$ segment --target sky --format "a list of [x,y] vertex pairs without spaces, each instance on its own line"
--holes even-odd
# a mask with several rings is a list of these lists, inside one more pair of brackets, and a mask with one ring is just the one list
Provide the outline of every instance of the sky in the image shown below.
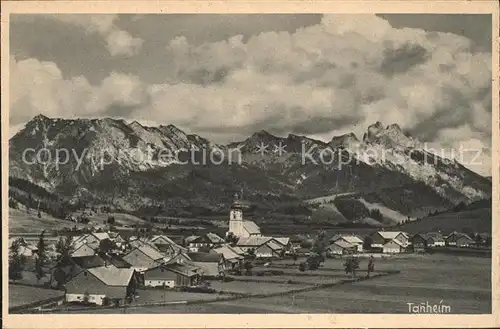
[[396,122],[408,133],[431,146],[446,149],[478,149],[480,158],[470,151],[464,160],[470,169],[491,176],[491,15],[435,14],[399,14],[371,15],[367,14],[227,15],[202,14],[90,15],[83,14],[29,15],[10,15],[10,119],[11,135],[37,114],[63,118],[114,117],[150,125],[173,124],[189,133],[195,133],[219,143],[239,141],[262,129],[281,136],[293,133],[327,141],[336,135],[353,132],[360,138],[370,124],[380,120],[385,126]]

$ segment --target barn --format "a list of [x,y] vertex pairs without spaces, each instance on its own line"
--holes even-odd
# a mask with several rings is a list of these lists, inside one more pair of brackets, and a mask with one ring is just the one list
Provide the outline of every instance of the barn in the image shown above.
[[78,302],[93,303],[99,305],[105,304],[107,300],[115,304],[123,304],[127,297],[135,294],[136,282],[133,269],[121,268],[117,268],[113,266],[102,266],[93,268],[85,269],[69,280],[65,285],[66,293],[65,298],[66,302]]
[[199,284],[201,276],[201,270],[198,268],[192,265],[184,263],[171,263],[169,264],[161,264],[156,267],[149,269],[144,272],[144,284],[148,287],[167,287],[172,288],[182,286],[193,286]]

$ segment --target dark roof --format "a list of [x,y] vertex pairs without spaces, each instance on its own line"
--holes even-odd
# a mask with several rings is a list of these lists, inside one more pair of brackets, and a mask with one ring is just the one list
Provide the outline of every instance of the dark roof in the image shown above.
[[73,258],[73,261],[79,266],[86,269],[97,267],[104,266],[105,262],[102,258],[96,255],[92,255],[94,256],[89,256]]
[[215,253],[191,252],[187,254],[190,259],[194,262],[219,262],[222,256],[221,254]]
[[453,235],[455,235],[457,239],[458,238],[462,237],[470,240],[474,240],[466,234],[465,233],[457,232],[453,232],[449,234],[446,238],[446,239]]
[[159,268],[167,270],[184,275],[189,277],[200,273],[200,268],[197,267],[192,264],[182,263],[173,262],[173,263],[160,264],[145,271],[147,273]]
[[117,255],[110,254],[106,255],[102,255],[100,256],[104,261],[108,262],[118,268],[129,268],[130,266],[130,264],[129,264],[119,256]]

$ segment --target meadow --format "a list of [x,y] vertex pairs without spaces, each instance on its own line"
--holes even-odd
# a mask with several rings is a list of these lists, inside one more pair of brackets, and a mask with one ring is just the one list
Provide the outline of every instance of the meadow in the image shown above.
[[[409,313],[408,303],[424,303],[450,305],[451,313],[474,314],[491,313],[491,258],[467,257],[439,254],[419,256],[375,260],[375,271],[400,271],[400,273],[371,279],[366,281],[337,285],[332,287],[272,297],[253,297],[228,301],[221,301],[199,304],[173,305],[158,307],[127,308],[126,313],[224,313],[228,314],[241,313]],[[321,271],[331,271],[334,276],[342,271],[342,261],[338,259],[327,259]],[[240,289],[250,282],[238,282],[234,281],[225,287],[230,290]],[[124,313],[121,309],[92,310],[92,313]],[[366,260],[362,260],[359,275],[365,275]],[[265,290],[274,284],[261,282],[259,291]],[[308,279],[321,279],[323,276],[309,276]],[[295,280],[302,280],[301,276],[295,276]],[[281,276],[270,276],[266,278],[278,278]],[[297,285],[289,285],[291,290]],[[220,283],[221,287],[227,283]]]

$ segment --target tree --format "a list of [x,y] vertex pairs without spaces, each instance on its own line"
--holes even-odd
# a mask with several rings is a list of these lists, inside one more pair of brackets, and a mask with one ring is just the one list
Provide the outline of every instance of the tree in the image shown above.
[[359,267],[359,259],[356,257],[348,257],[344,263],[344,266],[346,274],[352,274],[352,275],[355,279],[356,275],[356,271]]
[[115,224],[115,217],[113,216],[108,216],[107,222],[112,225]]
[[245,261],[244,266],[246,273],[246,275],[251,275],[251,271],[253,267],[253,264],[249,261]]
[[38,282],[46,275],[44,267],[46,263],[47,258],[46,251],[46,243],[44,239],[45,230],[41,232],[37,246],[37,252],[35,266],[36,277]]
[[250,248],[247,252],[249,260],[250,259],[254,259],[256,258],[255,251],[252,247],[251,250]]
[[22,279],[22,272],[24,269],[25,260],[23,255],[20,252],[20,247],[21,245],[19,240],[15,240],[12,244],[9,249],[9,279],[15,281]]
[[306,264],[307,263],[303,262],[299,264],[299,271],[304,272],[306,269]]
[[239,239],[238,238],[233,232],[230,232],[226,235],[225,240],[226,242],[232,245],[236,244],[237,243]]
[[18,205],[17,201],[12,198],[9,198],[9,208],[16,209],[18,209]]
[[374,263],[373,256],[371,256],[368,263],[367,269],[368,277],[370,277],[370,275],[374,270]]
[[373,244],[373,240],[370,236],[366,236],[363,241],[363,249],[366,250],[370,250],[371,248],[372,242]]
[[57,243],[56,244],[56,251],[59,255],[58,259],[58,263],[63,265],[67,264],[70,260],[73,247],[72,246],[72,239],[69,235],[65,237],[60,237]]

